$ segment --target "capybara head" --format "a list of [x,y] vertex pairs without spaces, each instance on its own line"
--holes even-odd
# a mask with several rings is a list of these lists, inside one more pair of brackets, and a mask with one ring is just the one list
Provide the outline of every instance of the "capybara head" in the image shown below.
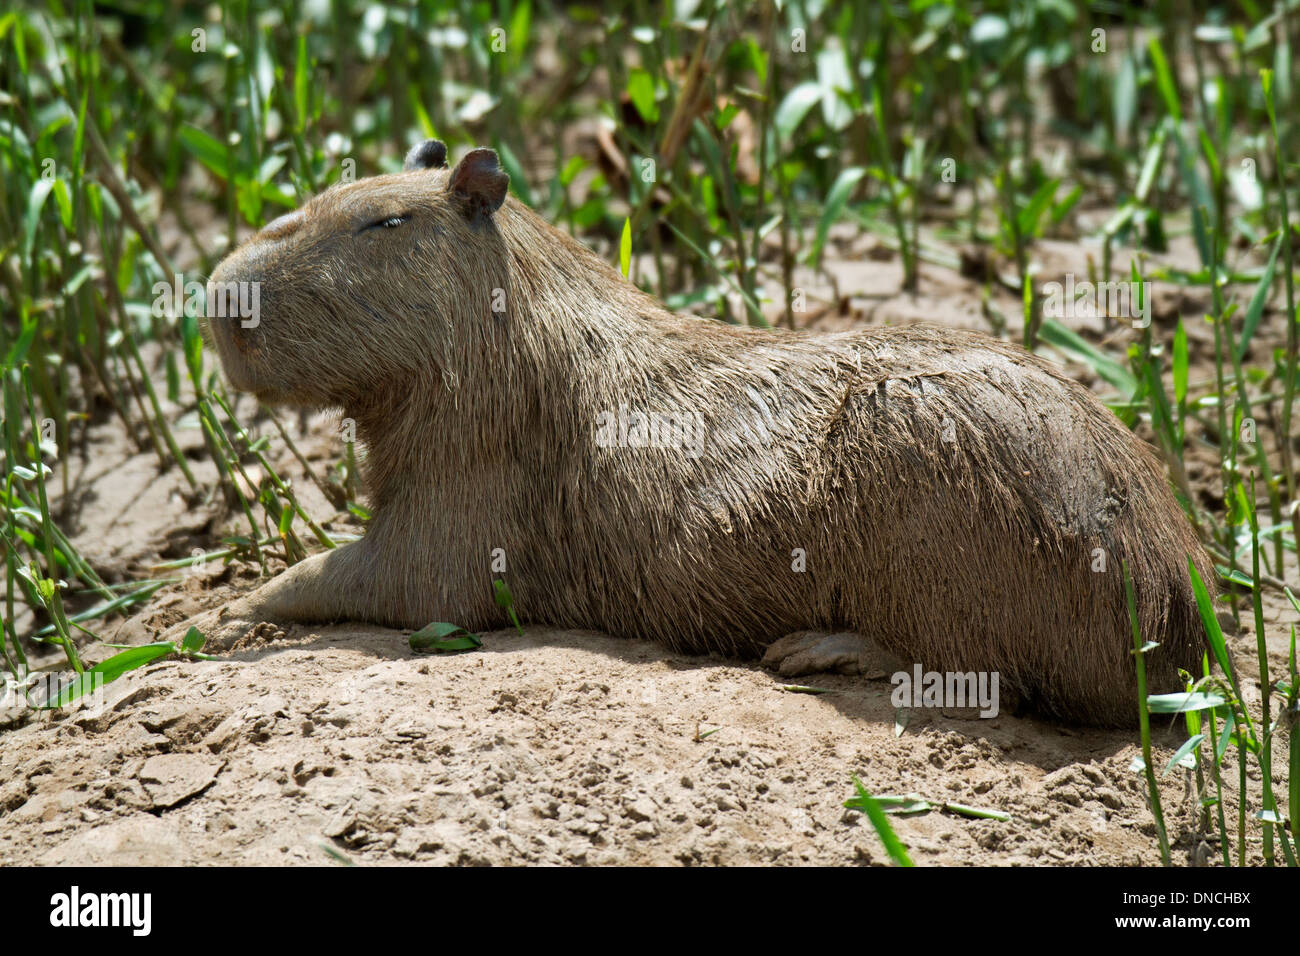
[[254,297],[245,293],[241,301],[257,303],[255,313],[209,319],[210,334],[231,384],[266,401],[306,406],[347,406],[417,375],[426,377],[445,365],[439,354],[455,334],[454,323],[490,317],[493,291],[504,287],[505,252],[492,217],[506,199],[509,180],[492,149],[474,149],[449,171],[444,144],[430,139],[409,151],[402,172],[333,186],[298,209],[271,222],[222,261],[210,279],[208,297],[234,301],[241,283],[256,283]]

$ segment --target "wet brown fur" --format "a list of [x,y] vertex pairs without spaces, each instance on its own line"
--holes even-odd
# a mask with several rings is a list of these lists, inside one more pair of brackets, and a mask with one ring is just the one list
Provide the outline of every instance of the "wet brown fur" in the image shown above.
[[[507,625],[493,599],[491,553],[503,548],[517,613],[526,621],[654,639],[681,651],[751,656],[789,631],[854,629],[930,671],[994,671],[1039,713],[1084,724],[1136,724],[1135,678],[1120,561],[1132,568],[1143,637],[1161,644],[1147,659],[1152,690],[1178,690],[1177,668],[1198,669],[1204,643],[1186,568],[1189,554],[1208,583],[1212,567],[1171,493],[1155,456],[1087,390],[1019,347],[973,333],[937,328],[882,328],[831,334],[741,328],[670,313],[590,251],[510,197],[493,213],[448,187],[448,169],[419,169],[334,187],[251,239],[224,261],[212,279],[261,281],[261,323],[254,330],[216,319],[212,332],[230,382],[270,401],[343,408],[368,449],[367,482],[375,516],[362,540],[296,565],[231,613],[246,621],[356,619],[409,628],[444,619],[476,631]],[[708,438],[699,458],[675,449],[597,446],[597,416],[622,405],[634,411],[701,414]],[[397,214],[410,217],[395,229],[362,227]],[[806,554],[806,571],[793,571],[796,548]],[[493,312],[493,290],[503,290],[504,311]]]

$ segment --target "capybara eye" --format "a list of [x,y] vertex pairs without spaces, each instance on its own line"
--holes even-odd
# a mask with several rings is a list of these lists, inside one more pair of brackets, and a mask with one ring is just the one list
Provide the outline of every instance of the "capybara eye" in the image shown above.
[[375,221],[364,227],[362,231],[379,228],[391,229],[396,228],[409,220],[409,215],[404,215],[391,216]]

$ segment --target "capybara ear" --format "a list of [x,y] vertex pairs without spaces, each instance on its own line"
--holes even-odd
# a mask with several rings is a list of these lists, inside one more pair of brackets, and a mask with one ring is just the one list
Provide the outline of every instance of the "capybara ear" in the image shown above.
[[441,142],[434,139],[428,139],[412,147],[406,155],[403,166],[404,171],[424,169],[438,169],[446,166],[446,146]]
[[504,201],[509,183],[509,176],[500,167],[496,152],[486,148],[476,148],[463,157],[451,174],[448,187],[451,191],[465,198],[468,202],[467,213],[472,216],[480,212],[490,214],[500,207]]

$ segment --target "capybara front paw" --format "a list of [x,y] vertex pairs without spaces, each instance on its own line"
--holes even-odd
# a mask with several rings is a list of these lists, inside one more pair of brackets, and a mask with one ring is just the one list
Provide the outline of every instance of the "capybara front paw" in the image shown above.
[[228,650],[232,651],[253,649],[262,647],[274,641],[284,640],[286,632],[278,625],[271,622],[262,621],[249,626],[244,621],[241,628],[226,632],[226,639],[229,640],[229,634],[239,629],[240,633],[229,645]]
[[285,631],[279,626],[270,622],[259,620],[255,614],[249,614],[247,610],[234,605],[206,611],[183,622],[164,635],[164,639],[180,641],[191,627],[196,627],[206,638],[202,649],[204,653],[223,653],[260,647],[285,637]]
[[895,658],[873,641],[855,632],[841,632],[830,634],[818,631],[799,631],[784,636],[768,647],[762,659],[763,665],[778,672],[782,677],[794,677],[827,672],[880,678],[899,670],[901,665]]

